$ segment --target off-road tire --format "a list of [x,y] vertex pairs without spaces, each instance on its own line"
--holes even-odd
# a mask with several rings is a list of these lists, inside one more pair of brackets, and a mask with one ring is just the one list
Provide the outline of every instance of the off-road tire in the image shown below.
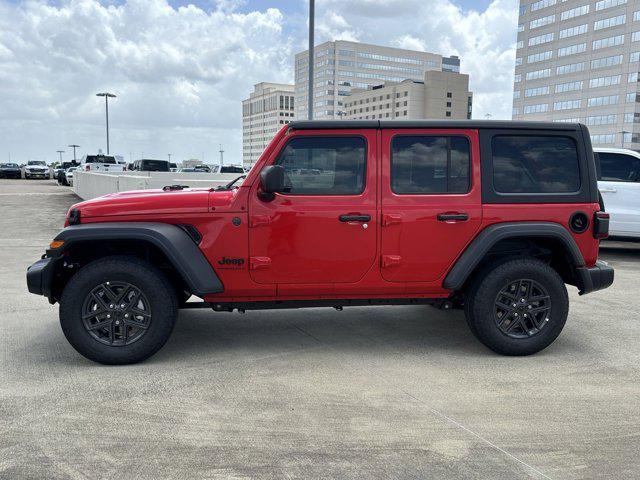
[[[138,258],[123,256],[112,256],[93,261],[84,267],[69,280],[62,294],[59,312],[62,329],[67,339],[76,350],[85,357],[98,363],[114,365],[137,363],[150,357],[164,345],[170,336],[176,320],[178,303],[175,292],[166,276],[154,266]],[[124,282],[139,290],[148,302],[151,316],[146,331],[131,344],[113,345],[106,344],[96,339],[85,326],[83,319],[83,310],[87,300],[95,288],[107,282]]]
[[[519,259],[505,259],[487,265],[474,278],[467,293],[465,305],[465,315],[471,331],[484,345],[499,354],[515,356],[529,355],[539,352],[551,344],[562,331],[568,315],[568,297],[565,284],[557,272],[544,262],[533,258],[521,258]],[[521,279],[529,279],[545,289],[549,297],[550,307],[543,326],[530,337],[520,338],[513,338],[500,329],[496,315],[496,305],[497,297],[507,285]]]

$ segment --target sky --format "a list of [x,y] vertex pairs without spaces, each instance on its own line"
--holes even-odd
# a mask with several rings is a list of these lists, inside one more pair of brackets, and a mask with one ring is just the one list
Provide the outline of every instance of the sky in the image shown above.
[[[109,104],[111,154],[122,154],[126,160],[140,158],[204,159],[208,163],[218,162],[220,146],[224,149],[225,163],[241,163],[241,102],[260,81],[293,82],[293,57],[307,46],[307,0],[80,0],[30,1],[0,0],[0,161],[25,162],[30,159],[53,161],[58,158],[57,150],[64,150],[63,159],[71,159],[69,144],[79,144],[78,155],[106,150],[104,100],[94,95],[105,90],[118,95]],[[510,118],[518,7],[518,0],[316,0],[316,42],[343,39],[461,56],[461,72],[470,74],[470,87],[474,94],[474,118]]]

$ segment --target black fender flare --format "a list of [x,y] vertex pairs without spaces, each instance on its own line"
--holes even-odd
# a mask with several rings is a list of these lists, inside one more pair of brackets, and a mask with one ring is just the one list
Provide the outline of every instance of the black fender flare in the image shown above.
[[559,241],[564,245],[572,260],[574,269],[582,269],[585,265],[584,258],[575,241],[567,229],[558,223],[546,222],[505,222],[488,226],[471,242],[449,271],[443,282],[443,287],[452,290],[460,290],[465,282],[492,247],[499,241],[510,238],[552,238]]
[[[223,286],[215,271],[190,235],[180,227],[172,224],[156,222],[100,222],[74,225],[64,228],[54,239],[64,242],[62,249],[66,249],[71,246],[82,242],[128,240],[147,242],[158,248],[167,258],[186,283],[193,294],[202,297],[207,294],[219,293],[224,291]],[[55,253],[49,249],[48,254]]]

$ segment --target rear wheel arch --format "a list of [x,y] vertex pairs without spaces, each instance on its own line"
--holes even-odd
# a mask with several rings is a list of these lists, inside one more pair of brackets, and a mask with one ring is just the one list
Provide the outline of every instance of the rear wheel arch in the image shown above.
[[565,283],[582,287],[580,277],[577,273],[577,269],[585,266],[582,253],[566,228],[559,224],[548,222],[508,222],[489,226],[476,237],[460,256],[443,281],[443,286],[454,291],[466,291],[475,278],[490,268],[510,259],[528,257],[543,260],[557,272]]

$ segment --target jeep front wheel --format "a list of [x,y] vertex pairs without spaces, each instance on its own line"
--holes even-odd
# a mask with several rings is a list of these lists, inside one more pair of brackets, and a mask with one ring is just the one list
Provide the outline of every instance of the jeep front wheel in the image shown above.
[[90,263],[73,276],[66,286],[60,300],[60,320],[64,334],[73,347],[82,355],[96,362],[106,364],[127,364],[139,362],[151,356],[161,348],[170,336],[177,314],[177,301],[175,292],[167,278],[156,267],[139,259],[128,257],[108,257]]
[[482,343],[497,353],[508,355],[527,355],[535,353],[549,346],[562,331],[568,315],[568,298],[566,288],[561,278],[555,270],[540,260],[530,258],[509,260],[486,268],[474,281],[468,293],[465,308],[466,318],[472,332]]

